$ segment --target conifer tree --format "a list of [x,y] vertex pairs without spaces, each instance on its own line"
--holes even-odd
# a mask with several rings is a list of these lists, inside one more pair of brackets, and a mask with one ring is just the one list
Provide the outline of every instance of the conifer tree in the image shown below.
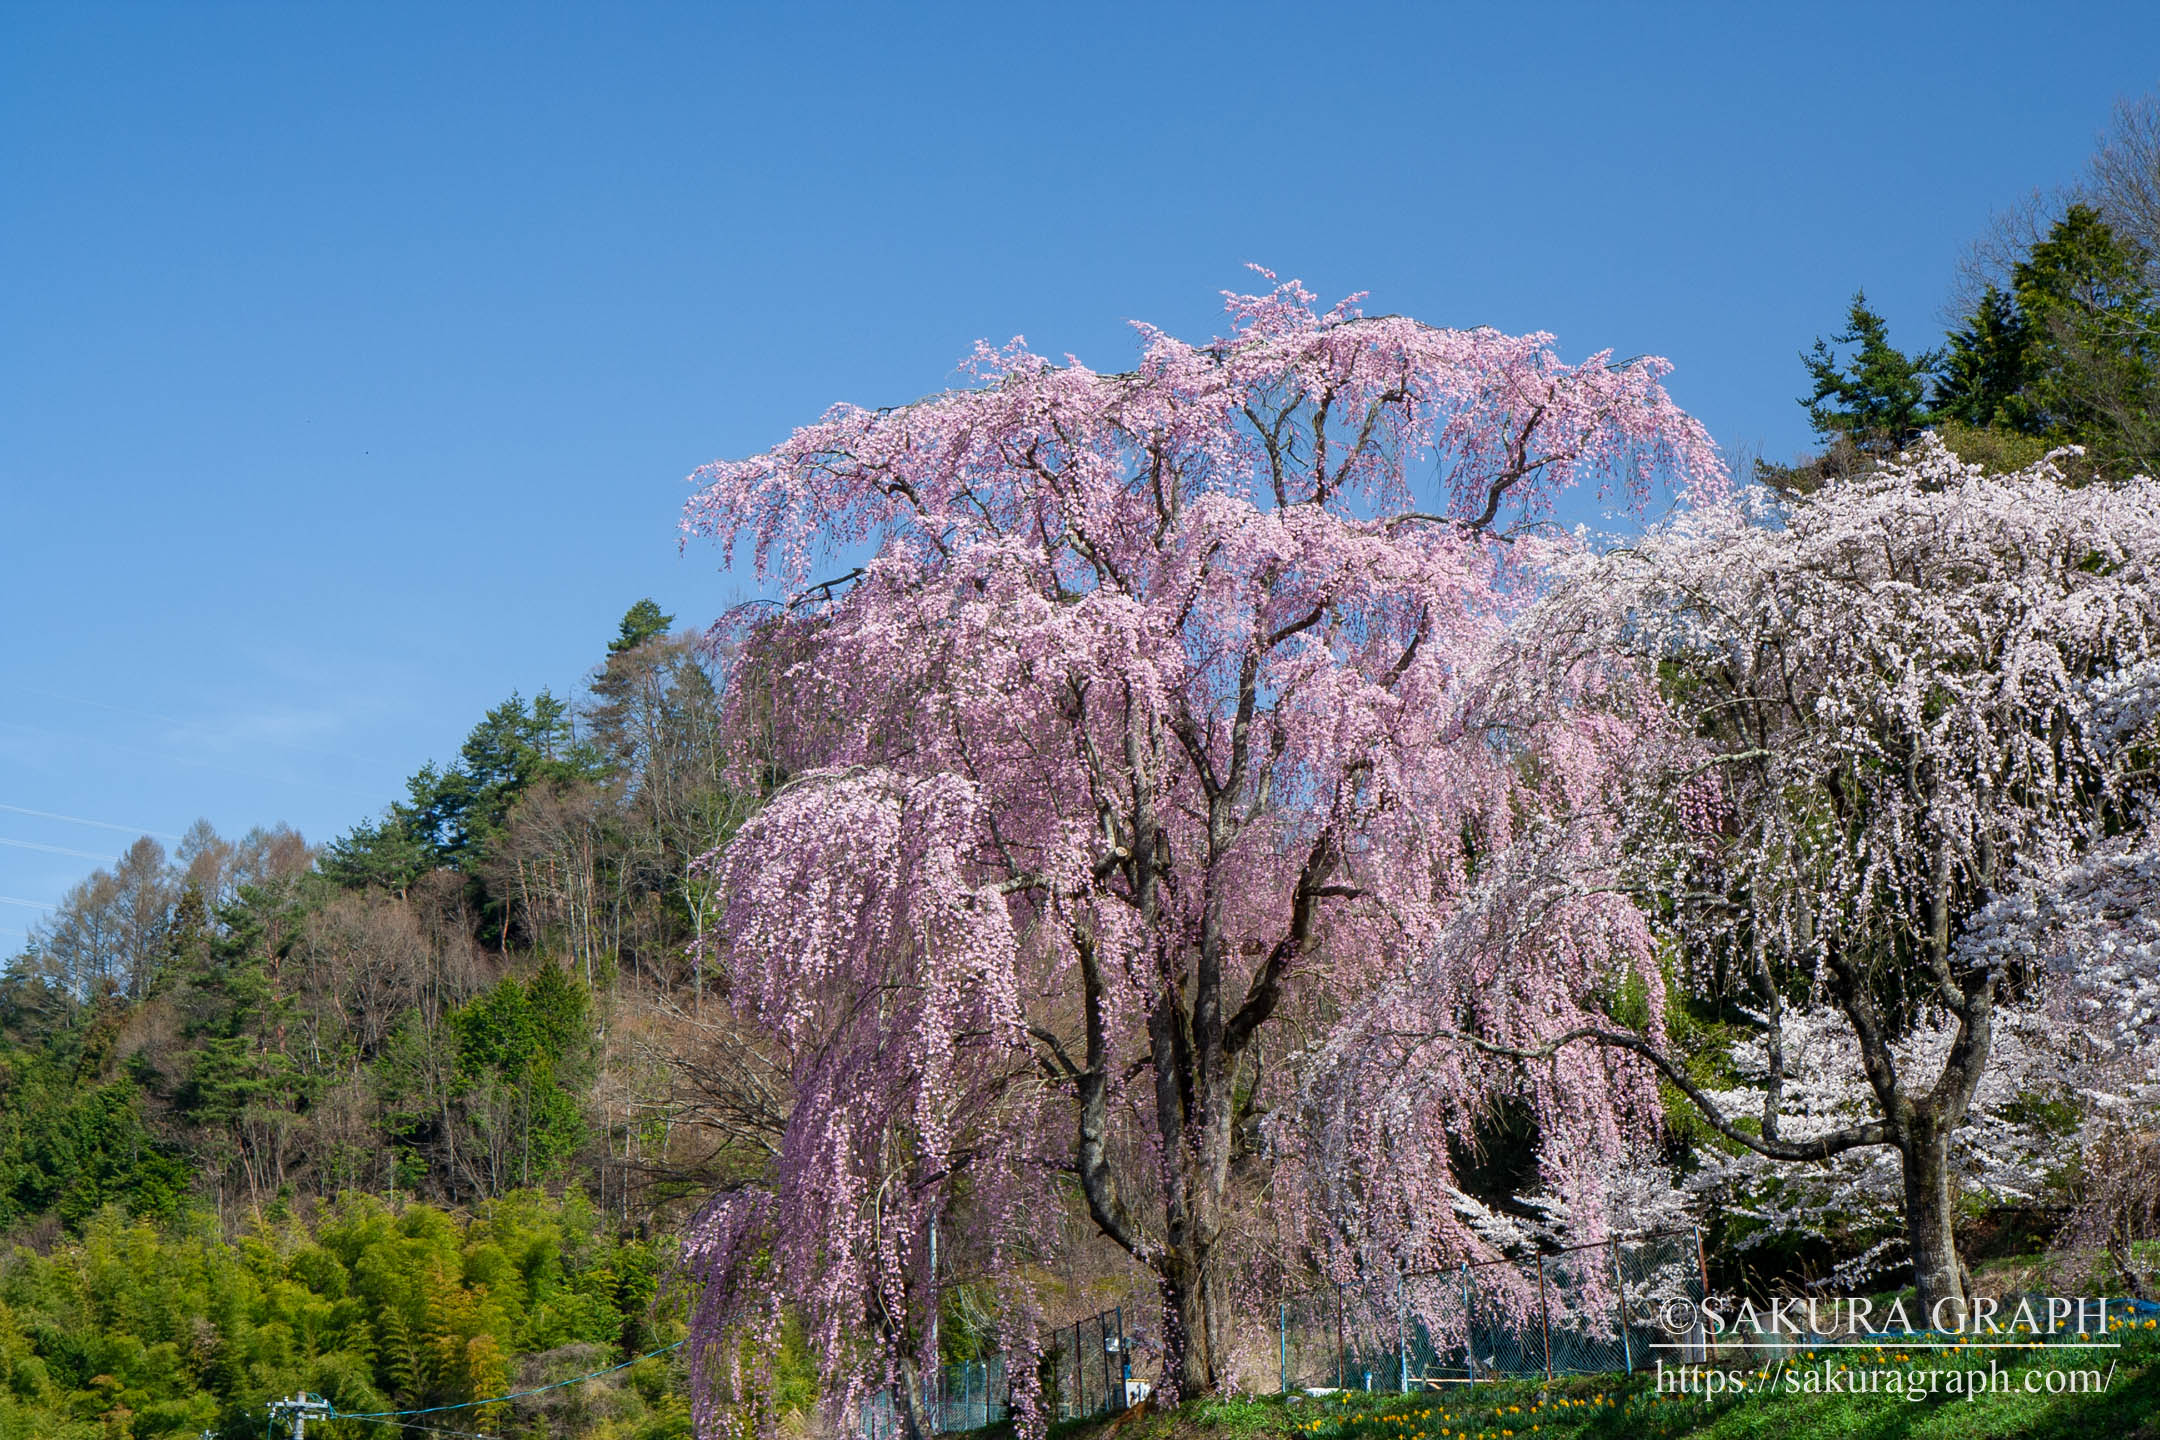
[[[1813,394],[1801,402],[1819,436],[1826,440],[1847,439],[1869,453],[1891,453],[1919,432],[1926,423],[1927,378],[1941,357],[1932,350],[1909,356],[1889,343],[1885,319],[1869,307],[1863,290],[1850,303],[1846,327],[1827,343],[1820,338],[1801,358],[1815,386]],[[1842,359],[1830,346],[1854,346],[1851,356]]]

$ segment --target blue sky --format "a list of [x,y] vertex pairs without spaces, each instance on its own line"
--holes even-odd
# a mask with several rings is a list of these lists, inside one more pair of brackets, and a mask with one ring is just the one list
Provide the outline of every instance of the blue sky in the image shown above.
[[[1555,331],[1564,354],[1662,352],[1678,364],[1671,388],[1726,443],[1785,455],[1806,443],[1796,354],[1863,284],[1908,347],[1932,343],[1954,260],[1994,207],[2075,176],[2114,100],[2160,83],[2160,9],[2137,6],[1032,6],[11,5],[0,7],[0,807],[0,897],[47,902],[140,829],[176,834],[201,815],[228,832],[282,819],[323,840],[381,808],[423,759],[449,756],[481,711],[513,690],[574,689],[629,603],[649,593],[687,622],[707,620],[745,592],[708,551],[676,552],[674,518],[694,465],[764,447],[838,398],[881,404],[938,388],[975,338],[1013,336],[1108,369],[1131,357],[1128,319],[1204,335],[1248,260],[1437,323]],[[0,902],[0,952],[14,948],[38,911]]]

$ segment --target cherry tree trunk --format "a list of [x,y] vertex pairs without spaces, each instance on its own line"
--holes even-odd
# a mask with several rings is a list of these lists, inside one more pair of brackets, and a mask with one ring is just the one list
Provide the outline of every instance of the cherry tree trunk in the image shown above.
[[1220,1282],[1214,1279],[1203,1255],[1197,1264],[1186,1258],[1159,1271],[1164,1323],[1164,1375],[1174,1380],[1179,1398],[1188,1398],[1215,1392],[1226,1378],[1224,1343],[1224,1305]]
[[1929,1318],[1914,1317],[1917,1323],[1933,1324],[1935,1308],[1940,1301],[1953,1300],[1961,1303],[1945,1307],[1942,1319],[1949,1324],[1961,1324],[1964,1293],[1954,1235],[1947,1133],[1931,1120],[1916,1119],[1909,1127],[1901,1146],[1906,1218],[1919,1305]]
[[904,1440],[934,1440],[936,1433],[936,1419],[928,1408],[923,1371],[911,1357],[903,1361],[901,1367],[901,1403],[899,1407]]

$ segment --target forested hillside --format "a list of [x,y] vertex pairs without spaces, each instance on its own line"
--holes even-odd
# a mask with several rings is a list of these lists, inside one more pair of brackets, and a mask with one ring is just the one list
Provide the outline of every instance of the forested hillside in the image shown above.
[[631,610],[585,697],[510,697],[480,720],[453,763],[423,767],[384,817],[318,849],[282,827],[227,840],[199,823],[170,857],[148,837],[75,888],[0,983],[8,1123],[0,1169],[0,1225],[49,1220],[71,1230],[115,1200],[137,1215],[171,1219],[191,1195],[226,1215],[358,1188],[468,1206],[521,1187],[575,1185],[605,1213],[649,1220],[655,1200],[708,1176],[721,1158],[701,1148],[668,1057],[685,1053],[700,1023],[699,981],[685,954],[706,898],[687,862],[723,839],[741,811],[718,744],[714,683],[692,639],[667,635],[668,619],[647,602]]
[[[726,837],[743,810],[721,750],[711,660],[648,601],[628,612],[582,696],[513,696],[483,717],[452,762],[423,767],[383,818],[319,848],[282,826],[228,839],[199,823],[170,855],[148,837],[74,888],[0,979],[0,1227],[27,1244],[0,1265],[0,1345],[13,1369],[0,1403],[0,1434],[57,1435],[64,1417],[106,1436],[232,1424],[270,1393],[314,1388],[350,1410],[447,1403],[614,1364],[680,1335],[655,1301],[685,1197],[708,1189],[736,1163],[707,1124],[696,1078],[717,1024],[687,953],[708,898],[688,862]],[[672,1434],[687,1422],[665,1363],[614,1376],[607,1399],[489,1417],[541,1426],[531,1433]]]

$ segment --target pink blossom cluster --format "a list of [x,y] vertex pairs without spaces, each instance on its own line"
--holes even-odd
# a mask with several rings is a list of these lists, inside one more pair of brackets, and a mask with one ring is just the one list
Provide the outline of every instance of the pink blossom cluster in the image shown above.
[[[1442,1137],[1508,1095],[1537,1108],[1560,1188],[1589,1186],[1646,1126],[1655,1092],[1634,1062],[1578,1052],[1529,1068],[1440,1057],[1412,1091],[1390,1086],[1402,1006],[1527,1047],[1561,1033],[1613,986],[1632,986],[1654,1022],[1662,997],[1641,918],[1586,879],[1602,833],[1587,818],[1630,734],[1611,706],[1528,703],[1492,679],[1495,648],[1566,542],[1545,534],[1553,496],[1579,482],[1640,499],[1660,479],[1716,495],[1724,477],[1706,435],[1662,390],[1663,361],[1561,363],[1546,336],[1451,330],[1331,308],[1292,283],[1230,299],[1231,333],[1196,346],[1143,327],[1140,366],[1118,375],[980,347],[968,387],[889,411],[840,406],[763,455],[707,466],[683,523],[786,588],[783,603],[737,614],[733,715],[785,783],[710,865],[726,907],[706,947],[735,1004],[785,1057],[791,1118],[768,1179],[718,1198],[694,1237],[690,1265],[707,1283],[695,1354],[716,1366],[748,1296],[805,1308],[834,1386],[928,1361],[929,1225],[968,1226],[976,1259],[1003,1278],[1018,1353],[1035,1322],[1016,1276],[1053,1241],[1043,1219],[1071,1201],[1161,1283],[1171,1383],[1216,1384],[1223,1288],[1239,1267],[1280,1262],[1234,1181],[1260,1109],[1327,1109],[1294,1078],[1308,1061],[1372,1107],[1318,1127],[1271,1126],[1286,1176],[1265,1198],[1324,1251],[1409,1264],[1491,1250],[1460,1212]],[[862,563],[821,581],[814,566],[837,555]]]

